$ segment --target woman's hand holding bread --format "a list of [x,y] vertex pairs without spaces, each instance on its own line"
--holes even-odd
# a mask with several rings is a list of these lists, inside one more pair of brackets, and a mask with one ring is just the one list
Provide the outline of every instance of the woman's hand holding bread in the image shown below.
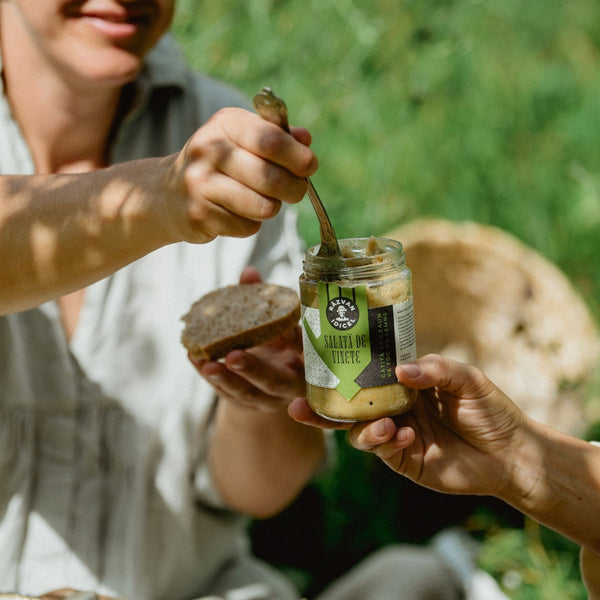
[[208,294],[195,303],[183,318],[186,323],[181,340],[188,350],[189,358],[201,375],[212,384],[221,398],[235,403],[241,407],[285,411],[289,402],[305,392],[301,333],[299,328],[300,306],[298,294],[292,289],[260,282],[260,276],[256,269],[249,267],[242,273],[239,285],[222,288]]
[[[193,327],[182,335],[182,340],[188,349],[190,359],[200,374],[213,384],[219,399],[210,455],[213,476],[222,497],[231,508],[261,518],[274,514],[286,506],[295,496],[323,458],[325,448],[322,430],[297,423],[288,416],[287,408],[294,398],[305,394],[304,368],[299,320],[299,300],[296,293],[288,289],[276,290],[273,297],[259,298],[254,302],[246,294],[247,290],[264,289],[251,287],[261,281],[256,269],[248,268],[242,273],[239,289],[223,289],[231,306],[223,310],[225,303],[219,294],[221,314],[233,314],[247,326],[235,332],[221,327],[221,338],[217,340],[217,329],[204,336]],[[206,308],[209,317],[212,312],[210,293],[206,305],[201,298],[190,312]],[[200,315],[198,322],[189,317],[188,324],[200,325],[205,316]],[[235,347],[237,340],[245,349],[222,349]],[[290,291],[296,298],[295,302],[290,301]],[[264,290],[272,292],[265,284]],[[253,346],[253,338],[259,344]]]

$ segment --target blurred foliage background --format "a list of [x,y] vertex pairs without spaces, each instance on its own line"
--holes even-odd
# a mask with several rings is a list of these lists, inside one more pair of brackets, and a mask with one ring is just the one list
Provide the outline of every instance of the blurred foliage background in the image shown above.
[[[513,234],[560,266],[584,297],[596,319],[600,314],[600,7],[598,0],[308,0],[203,1],[179,0],[174,30],[192,66],[239,88],[250,98],[266,84],[287,101],[291,123],[310,128],[321,167],[313,179],[340,237],[379,235],[406,221],[427,215],[492,224]],[[384,544],[402,541],[421,544],[441,528],[460,522],[483,540],[482,564],[502,582],[511,598],[585,598],[576,569],[576,548],[551,532],[533,528],[502,504],[488,499],[447,497],[420,490],[384,469],[369,457],[350,450],[339,435],[340,465],[305,492],[299,501],[274,522],[254,524],[256,551],[298,576],[298,583],[310,594],[372,550]],[[318,227],[308,201],[299,207],[301,232],[307,244],[318,242]],[[505,571],[517,576],[502,580]]]

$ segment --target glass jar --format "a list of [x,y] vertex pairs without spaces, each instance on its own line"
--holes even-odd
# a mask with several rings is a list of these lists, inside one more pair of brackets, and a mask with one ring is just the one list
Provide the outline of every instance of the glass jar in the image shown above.
[[300,294],[302,306],[302,322],[308,404],[314,412],[331,420],[345,422],[355,422],[396,415],[409,410],[416,400],[417,392],[399,383],[394,373],[396,365],[416,359],[411,272],[406,265],[402,244],[395,240],[371,237],[340,240],[343,259],[316,256],[319,246],[309,247],[304,254],[303,273],[300,277]]

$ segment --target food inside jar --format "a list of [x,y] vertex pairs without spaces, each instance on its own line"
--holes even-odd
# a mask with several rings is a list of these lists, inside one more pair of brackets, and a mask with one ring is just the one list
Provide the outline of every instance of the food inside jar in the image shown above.
[[400,383],[376,387],[362,389],[349,401],[336,390],[319,387],[308,384],[308,404],[313,411],[321,416],[333,421],[346,422],[354,422],[372,420],[388,416],[394,416],[410,410],[416,401],[418,391],[408,388]]
[[[382,283],[377,281],[367,285],[367,299],[369,308],[373,308],[383,306],[400,303],[409,299],[411,295],[411,284],[408,277],[402,277],[391,282]],[[319,304],[318,294],[316,286],[309,286],[305,284],[301,290],[301,299],[302,303],[305,307],[318,308]],[[342,281],[340,285],[348,285],[349,281]]]

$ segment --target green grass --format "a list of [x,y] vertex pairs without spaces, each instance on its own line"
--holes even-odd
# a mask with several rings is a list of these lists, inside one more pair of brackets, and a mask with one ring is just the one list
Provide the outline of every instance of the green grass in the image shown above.
[[[288,104],[291,122],[310,128],[321,166],[313,180],[341,237],[381,234],[406,221],[427,215],[493,224],[509,231],[559,265],[580,291],[596,317],[600,316],[600,26],[596,0],[359,0],[255,0],[251,2],[179,0],[175,31],[190,62],[200,70],[228,81],[250,96],[269,84]],[[350,474],[337,470],[335,477],[320,483],[317,496],[327,517],[322,531],[327,560],[341,569],[355,558],[388,540],[407,539],[418,543],[432,531],[417,532],[398,515],[397,505],[405,502],[406,488],[369,461],[341,445],[341,459]],[[551,576],[534,562],[530,570],[542,573],[545,584],[557,586],[555,592],[534,597],[582,598],[576,572],[558,568],[551,558]],[[318,242],[318,227],[308,201],[299,207],[301,232],[307,244]],[[572,553],[549,536],[544,539],[549,557]],[[487,548],[507,549],[506,539],[484,537]],[[458,511],[459,521],[477,510],[476,503]],[[430,508],[449,506],[447,498],[433,497]],[[509,528],[507,536],[526,536],[524,528]],[[510,591],[513,598],[529,598],[522,589]],[[319,569],[307,556],[302,569]],[[556,581],[579,590],[570,595]],[[334,511],[333,502],[344,505],[342,513]],[[532,538],[520,537],[528,549]],[[356,523],[371,523],[368,531]],[[327,575],[318,574],[316,587]],[[515,551],[524,565],[528,559]]]
[[[314,179],[341,237],[384,232],[392,225],[426,214],[491,223],[510,231],[562,266],[584,291],[596,310],[600,299],[600,271],[594,256],[600,225],[599,196],[600,123],[597,108],[600,91],[599,28],[594,0],[578,0],[567,3],[556,0],[432,1],[307,0],[301,4],[283,0],[215,3],[180,0],[176,34],[183,40],[187,56],[195,67],[235,84],[250,96],[267,84],[287,100],[292,122],[309,127],[322,165]],[[308,202],[301,209],[303,234],[309,244],[317,241],[318,230]]]
[[578,548],[572,543],[532,521],[526,521],[524,529],[506,529],[492,533],[483,545],[480,561],[482,567],[496,577],[502,584],[507,593],[515,600],[586,600],[587,595],[579,579]]

